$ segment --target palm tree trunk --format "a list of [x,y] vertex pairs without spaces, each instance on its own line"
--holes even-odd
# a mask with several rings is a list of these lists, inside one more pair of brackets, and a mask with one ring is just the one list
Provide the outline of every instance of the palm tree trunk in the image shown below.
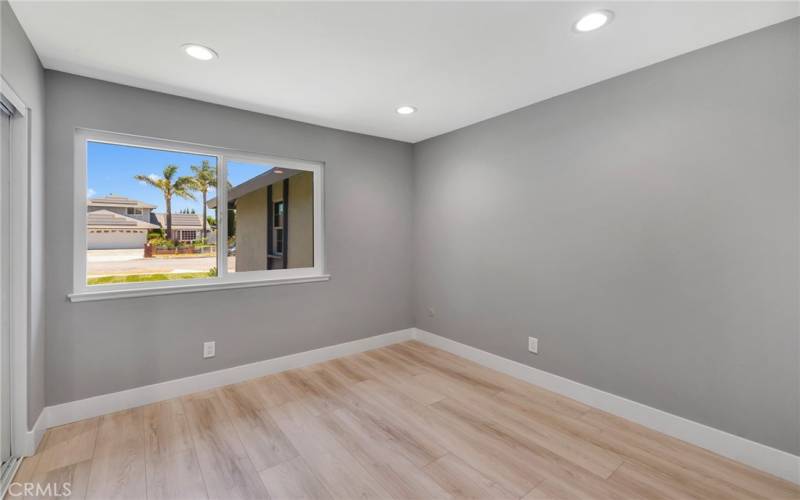
[[172,223],[171,202],[171,198],[165,195],[166,214],[167,234],[167,238],[174,241],[172,229]]
[[[207,238],[207,205],[206,207],[207,199],[207,191],[204,190],[202,193],[203,197],[203,239],[206,240]],[[204,243],[208,243],[207,241]]]

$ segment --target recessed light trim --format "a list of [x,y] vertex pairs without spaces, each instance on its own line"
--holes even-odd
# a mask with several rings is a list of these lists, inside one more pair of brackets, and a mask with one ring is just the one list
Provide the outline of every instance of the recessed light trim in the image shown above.
[[577,32],[581,33],[590,32],[598,29],[609,24],[614,16],[613,12],[609,10],[597,10],[589,13],[583,16],[573,25],[573,29]]
[[407,105],[403,105],[396,108],[396,112],[399,114],[404,115],[409,115],[414,113],[417,111],[417,107]]
[[183,44],[182,48],[186,54],[193,58],[198,60],[205,61],[211,60],[219,57],[216,51],[208,47],[198,44],[191,43],[187,44]]

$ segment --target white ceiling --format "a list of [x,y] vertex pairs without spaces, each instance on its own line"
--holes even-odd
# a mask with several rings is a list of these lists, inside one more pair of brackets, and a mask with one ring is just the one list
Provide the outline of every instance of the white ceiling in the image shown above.
[[[46,67],[63,71],[361,133],[415,142],[799,15],[798,2],[605,2],[450,3],[161,2],[29,2],[18,0],[11,4]],[[570,28],[582,14],[598,8],[612,9],[617,15],[611,24],[597,32],[578,34]],[[179,47],[189,41],[213,47],[221,58],[205,63],[188,58]],[[414,104],[420,111],[404,117],[394,113],[399,104]]]

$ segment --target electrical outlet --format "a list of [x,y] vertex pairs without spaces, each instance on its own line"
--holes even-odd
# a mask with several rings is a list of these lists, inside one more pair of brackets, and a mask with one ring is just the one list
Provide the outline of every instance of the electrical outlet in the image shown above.
[[433,307],[429,307],[428,310],[428,317],[432,317],[431,318],[435,317],[436,313],[435,309]]
[[529,337],[528,342],[528,349],[531,353],[538,354],[538,338],[533,337]]
[[211,341],[213,342],[205,342],[203,345],[203,358],[211,358],[215,356],[215,342]]

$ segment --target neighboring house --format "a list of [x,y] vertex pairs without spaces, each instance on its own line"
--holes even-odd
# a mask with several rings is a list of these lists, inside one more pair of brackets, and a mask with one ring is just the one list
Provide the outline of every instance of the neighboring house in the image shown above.
[[[229,210],[235,210],[236,245],[235,272],[271,269],[313,267],[313,173],[304,171],[284,169],[280,173],[270,170],[230,189],[228,196]],[[215,208],[217,200],[213,199],[208,201],[209,208]]]
[[98,249],[124,249],[143,248],[147,240],[147,234],[149,230],[158,229],[158,226],[150,222],[151,212],[156,207],[145,203],[122,196],[111,195],[87,200],[87,245],[89,250]]
[[[183,242],[192,242],[203,238],[202,231],[203,227],[202,222],[202,216],[198,214],[176,214],[172,213],[172,223],[173,239]],[[166,231],[167,226],[166,213],[154,213],[151,222],[157,224]]]
[[[157,206],[117,195],[110,195],[89,199],[87,203],[87,239],[88,249],[124,249],[143,248],[147,241],[147,231],[158,229],[166,229],[166,214],[152,212]],[[202,217],[196,214],[172,214],[172,227],[175,239],[184,242],[191,242],[202,238]]]
[[107,195],[109,196],[98,197],[89,199],[87,204],[89,213],[100,210],[105,210],[145,222],[152,223],[151,218],[151,212],[157,206],[148,204],[122,196],[116,195]]
[[89,250],[98,249],[125,249],[144,248],[149,230],[159,228],[155,225],[105,209],[91,210],[87,216],[87,244]]

